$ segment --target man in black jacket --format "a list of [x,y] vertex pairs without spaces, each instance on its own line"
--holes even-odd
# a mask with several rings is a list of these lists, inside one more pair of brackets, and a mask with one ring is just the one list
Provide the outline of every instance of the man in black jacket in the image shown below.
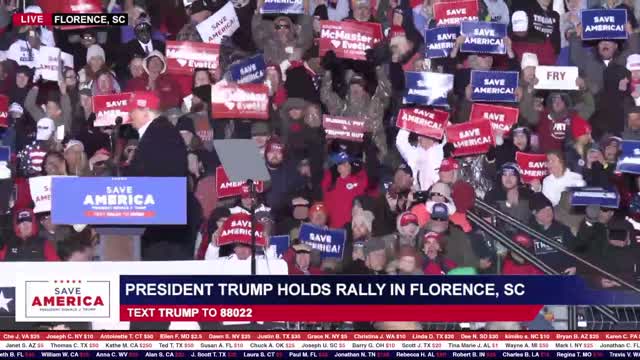
[[161,41],[152,39],[152,28],[151,23],[147,16],[138,20],[134,28],[136,38],[123,45],[121,54],[118,58],[118,73],[119,77],[126,78],[128,74],[127,67],[133,57],[138,56],[145,58],[148,55],[155,49],[165,55],[165,44]]
[[[569,250],[574,251],[576,247],[576,239],[567,226],[560,223],[554,219],[553,207],[550,200],[545,197],[542,193],[534,193],[529,201],[529,205],[534,216],[534,220],[531,225],[532,228]],[[557,271],[569,275],[575,275],[577,269],[573,264],[572,259],[555,249],[539,240],[534,241],[534,253],[538,258]]]
[[127,176],[170,177],[183,177],[188,175],[187,164],[187,150],[179,131],[172,125],[166,117],[160,116],[159,98],[151,92],[136,92],[129,101],[131,125],[137,130],[139,137],[139,142],[133,159],[127,171]]
[[[132,126],[139,133],[139,142],[134,156],[126,172],[126,176],[165,177],[187,177],[188,173],[187,158],[187,151],[181,135],[166,117],[159,116],[159,98],[151,92],[135,92],[129,100],[129,112]],[[184,260],[193,258],[193,239],[190,235],[188,227],[184,225],[162,225],[147,228],[142,238],[142,248],[141,255],[143,260]]]

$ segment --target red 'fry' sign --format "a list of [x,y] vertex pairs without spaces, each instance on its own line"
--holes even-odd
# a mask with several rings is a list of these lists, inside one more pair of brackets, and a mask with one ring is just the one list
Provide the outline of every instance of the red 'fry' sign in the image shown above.
[[521,178],[524,183],[531,183],[535,180],[541,180],[548,175],[547,158],[545,154],[535,154],[520,152],[516,152],[516,161],[521,171]]
[[511,107],[494,105],[479,103],[473,103],[471,108],[470,121],[473,122],[487,120],[491,121],[491,124],[494,131],[499,131],[504,133],[509,132],[512,126],[517,122],[519,114],[519,109]]
[[323,115],[323,126],[325,130],[326,136],[329,139],[340,139],[349,141],[360,142],[364,141],[365,123],[363,120],[359,120],[355,118]]
[[399,112],[397,117],[396,126],[399,128],[414,132],[427,137],[438,139],[442,139],[447,122],[449,118],[449,113],[445,111],[435,109],[419,108],[402,108]]
[[446,128],[446,134],[448,142],[454,145],[454,156],[464,156],[480,154],[484,154],[494,145],[495,141],[490,121],[486,120],[485,121],[473,122],[468,122],[455,125],[451,125]]
[[337,57],[360,60],[366,60],[365,50],[369,49],[375,44],[381,41],[382,37],[382,31],[381,24],[377,23],[348,21],[339,22],[337,21],[321,21],[321,29],[319,43],[319,52],[322,57],[326,52],[331,50],[335,52]]

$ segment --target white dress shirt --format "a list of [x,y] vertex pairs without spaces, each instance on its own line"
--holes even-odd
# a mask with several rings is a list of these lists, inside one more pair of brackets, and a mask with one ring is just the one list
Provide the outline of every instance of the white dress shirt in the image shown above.
[[154,120],[152,120],[148,122],[139,129],[137,131],[139,135],[139,141],[141,140],[149,126],[153,121]]
[[154,50],[153,47],[152,41],[150,40],[147,44],[141,43],[143,42],[138,41],[142,48],[145,53],[148,54],[152,52]]

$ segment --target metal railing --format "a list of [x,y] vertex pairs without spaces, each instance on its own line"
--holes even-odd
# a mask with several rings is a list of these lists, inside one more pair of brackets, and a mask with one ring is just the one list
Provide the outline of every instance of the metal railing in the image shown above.
[[[624,280],[595,264],[573,253],[557,242],[507,214],[497,209],[480,199],[476,199],[476,208],[490,214],[501,221],[514,228],[524,233],[602,275],[619,283],[624,287],[636,292],[640,292],[640,288]],[[519,255],[540,269],[547,274],[553,274],[557,276],[558,272],[551,268],[539,259],[514,242],[495,227],[489,224],[476,214],[469,212],[468,217],[472,223],[495,238],[501,245]],[[582,307],[581,311],[577,306],[569,306],[569,328],[573,330],[586,327],[584,319],[584,313],[591,314],[588,319],[597,319],[602,323],[611,324],[612,327],[619,323],[620,319],[620,314],[625,314],[628,312],[622,312],[617,308],[613,308],[601,306],[594,306]],[[584,321],[579,321],[580,317]]]

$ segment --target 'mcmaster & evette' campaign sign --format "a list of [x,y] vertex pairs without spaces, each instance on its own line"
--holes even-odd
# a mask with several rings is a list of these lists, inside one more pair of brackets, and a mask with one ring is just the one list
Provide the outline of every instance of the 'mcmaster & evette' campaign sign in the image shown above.
[[90,177],[54,177],[52,181],[52,203],[51,212],[53,224],[106,224],[119,225],[186,224],[186,178],[180,177],[134,177],[128,178]]

